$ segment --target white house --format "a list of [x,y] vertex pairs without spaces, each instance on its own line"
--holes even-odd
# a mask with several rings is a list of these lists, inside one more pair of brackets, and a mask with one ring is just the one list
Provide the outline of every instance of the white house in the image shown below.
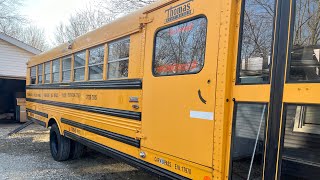
[[25,81],[26,77],[27,61],[33,56],[37,54],[41,53],[41,51],[7,35],[0,33],[0,119],[7,117],[13,117],[17,109],[16,102],[16,98],[24,98],[26,90]]
[[2,33],[0,33],[0,78],[11,79],[21,79],[25,80],[27,67],[26,64],[29,59],[33,56],[37,54],[41,53],[41,51],[22,42],[16,39],[6,35]]

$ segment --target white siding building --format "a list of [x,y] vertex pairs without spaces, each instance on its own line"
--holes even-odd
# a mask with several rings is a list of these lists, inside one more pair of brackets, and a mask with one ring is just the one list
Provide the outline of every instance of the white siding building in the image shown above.
[[37,54],[41,53],[41,51],[26,44],[18,40],[4,34],[0,33],[0,78],[3,79],[25,79],[27,66],[26,65],[27,61],[33,56]]
[[25,98],[26,88],[26,83],[25,81],[26,77],[27,61],[33,56],[40,53],[41,51],[30,46],[16,39],[1,33],[0,34],[0,120],[12,120],[14,119],[19,120],[20,118],[19,113],[21,108],[17,106],[16,98]]

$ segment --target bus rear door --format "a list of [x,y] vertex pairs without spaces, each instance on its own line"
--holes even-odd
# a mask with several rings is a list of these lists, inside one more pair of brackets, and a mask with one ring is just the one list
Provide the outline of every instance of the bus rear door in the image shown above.
[[[217,56],[218,46],[218,24],[219,18],[209,18],[212,17],[219,17],[219,4],[213,7],[203,6],[206,4],[213,3],[209,0],[204,0],[200,1],[179,1],[162,9],[149,13],[148,18],[153,20],[147,27],[146,57],[144,66],[143,95],[142,132],[146,137],[142,142],[143,147],[149,149],[208,167],[212,167],[213,141],[214,117],[216,77]],[[175,14],[178,8],[181,14]]]

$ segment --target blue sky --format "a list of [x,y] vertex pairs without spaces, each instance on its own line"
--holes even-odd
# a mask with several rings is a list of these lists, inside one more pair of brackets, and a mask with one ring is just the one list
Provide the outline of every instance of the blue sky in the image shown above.
[[54,32],[57,25],[61,22],[66,22],[69,16],[75,11],[85,7],[87,3],[93,2],[91,0],[24,0],[23,5],[20,11],[23,15],[30,19],[31,23],[45,30],[46,36],[50,42],[54,40]]

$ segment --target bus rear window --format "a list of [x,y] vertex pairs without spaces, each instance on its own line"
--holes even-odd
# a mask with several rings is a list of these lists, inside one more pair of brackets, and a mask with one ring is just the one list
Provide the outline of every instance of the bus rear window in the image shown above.
[[204,65],[205,52],[206,46],[207,23],[207,19],[203,17],[193,20],[170,27],[162,30],[158,31],[156,35],[155,48],[155,52],[153,66],[153,72],[155,76],[167,76],[171,75],[194,74],[200,72]]

